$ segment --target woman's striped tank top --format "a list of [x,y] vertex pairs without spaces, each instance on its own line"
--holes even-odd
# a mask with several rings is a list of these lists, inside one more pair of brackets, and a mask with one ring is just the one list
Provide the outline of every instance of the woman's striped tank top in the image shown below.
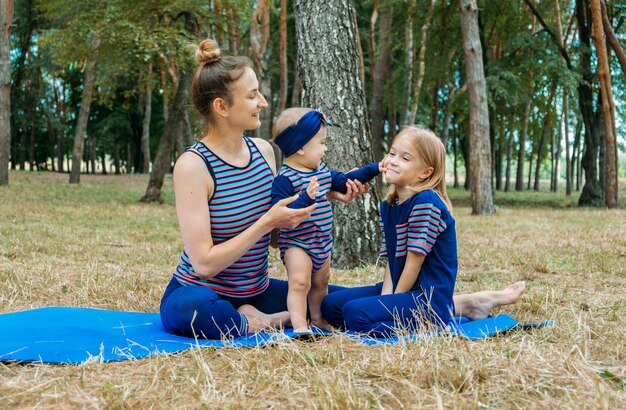
[[[243,167],[236,167],[227,163],[213,153],[201,141],[189,148],[202,154],[215,184],[214,192],[209,201],[209,206],[212,241],[216,245],[236,236],[253,224],[271,207],[271,190],[273,174],[265,159],[256,146],[249,138],[244,137],[250,152],[250,163]],[[263,292],[269,284],[268,271],[268,250],[270,234],[264,236],[239,259],[230,266],[210,279],[205,280],[198,277],[193,269],[188,254],[183,251],[174,275],[181,285],[195,285],[209,287],[221,295],[238,298],[254,296]]]

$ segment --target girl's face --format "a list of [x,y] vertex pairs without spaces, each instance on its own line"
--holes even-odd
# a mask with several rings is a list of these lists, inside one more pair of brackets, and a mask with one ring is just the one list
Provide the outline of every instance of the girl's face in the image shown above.
[[327,150],[326,142],[327,132],[327,126],[322,126],[316,135],[308,142],[303,146],[302,150],[304,154],[303,159],[303,165],[311,169],[317,169],[321,164],[321,160]]
[[231,91],[231,98],[232,102],[228,108],[229,117],[229,121],[233,127],[239,128],[245,130],[257,129],[261,124],[259,115],[262,109],[268,105],[264,97],[260,92],[256,75],[252,69],[246,68],[241,77],[233,83]]
[[433,168],[425,165],[412,144],[408,136],[398,135],[394,140],[389,152],[383,161],[386,168],[385,175],[386,181],[399,187],[415,185],[432,174]]

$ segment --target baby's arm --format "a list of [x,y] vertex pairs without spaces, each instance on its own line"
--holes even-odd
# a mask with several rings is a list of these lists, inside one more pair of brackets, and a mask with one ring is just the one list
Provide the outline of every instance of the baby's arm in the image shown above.
[[331,190],[343,193],[347,192],[346,184],[347,180],[357,180],[364,184],[381,173],[381,163],[371,163],[359,169],[345,173],[346,174],[336,171],[331,171],[332,181]]
[[[271,194],[272,198],[272,205],[283,199],[295,195],[293,187],[289,179],[283,175],[279,175],[273,181]],[[288,205],[289,208],[296,209],[305,208],[315,203],[315,196],[319,185],[316,177],[311,179],[308,187],[300,193],[295,201]]]

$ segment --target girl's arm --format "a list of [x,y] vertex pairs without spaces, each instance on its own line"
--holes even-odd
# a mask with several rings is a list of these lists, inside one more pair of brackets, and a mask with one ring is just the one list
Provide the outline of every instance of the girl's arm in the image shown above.
[[234,263],[244,254],[262,237],[275,228],[293,228],[310,216],[310,212],[314,209],[315,205],[301,209],[291,209],[286,206],[296,198],[286,198],[275,205],[252,225],[237,236],[218,245],[214,245],[211,236],[211,228],[208,201],[214,190],[214,183],[203,160],[193,153],[186,153],[181,156],[177,162],[174,171],[174,187],[178,220],[185,249],[198,276],[202,278],[212,277]]
[[386,267],[383,283],[381,294],[382,295],[386,295],[393,294],[393,285],[390,274],[390,269],[388,264]]
[[394,293],[403,293],[411,291],[417,279],[425,258],[423,254],[411,251],[407,251],[407,259]]

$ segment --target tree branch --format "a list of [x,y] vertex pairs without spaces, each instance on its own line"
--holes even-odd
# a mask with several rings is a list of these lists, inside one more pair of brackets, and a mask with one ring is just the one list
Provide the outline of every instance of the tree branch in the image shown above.
[[559,51],[566,63],[568,69],[573,70],[572,64],[568,54],[564,47],[559,42],[558,38],[554,32],[547,24],[539,12],[535,7],[530,0],[525,0],[525,2],[529,7],[532,13],[536,16],[538,20],[545,30],[553,40]]

